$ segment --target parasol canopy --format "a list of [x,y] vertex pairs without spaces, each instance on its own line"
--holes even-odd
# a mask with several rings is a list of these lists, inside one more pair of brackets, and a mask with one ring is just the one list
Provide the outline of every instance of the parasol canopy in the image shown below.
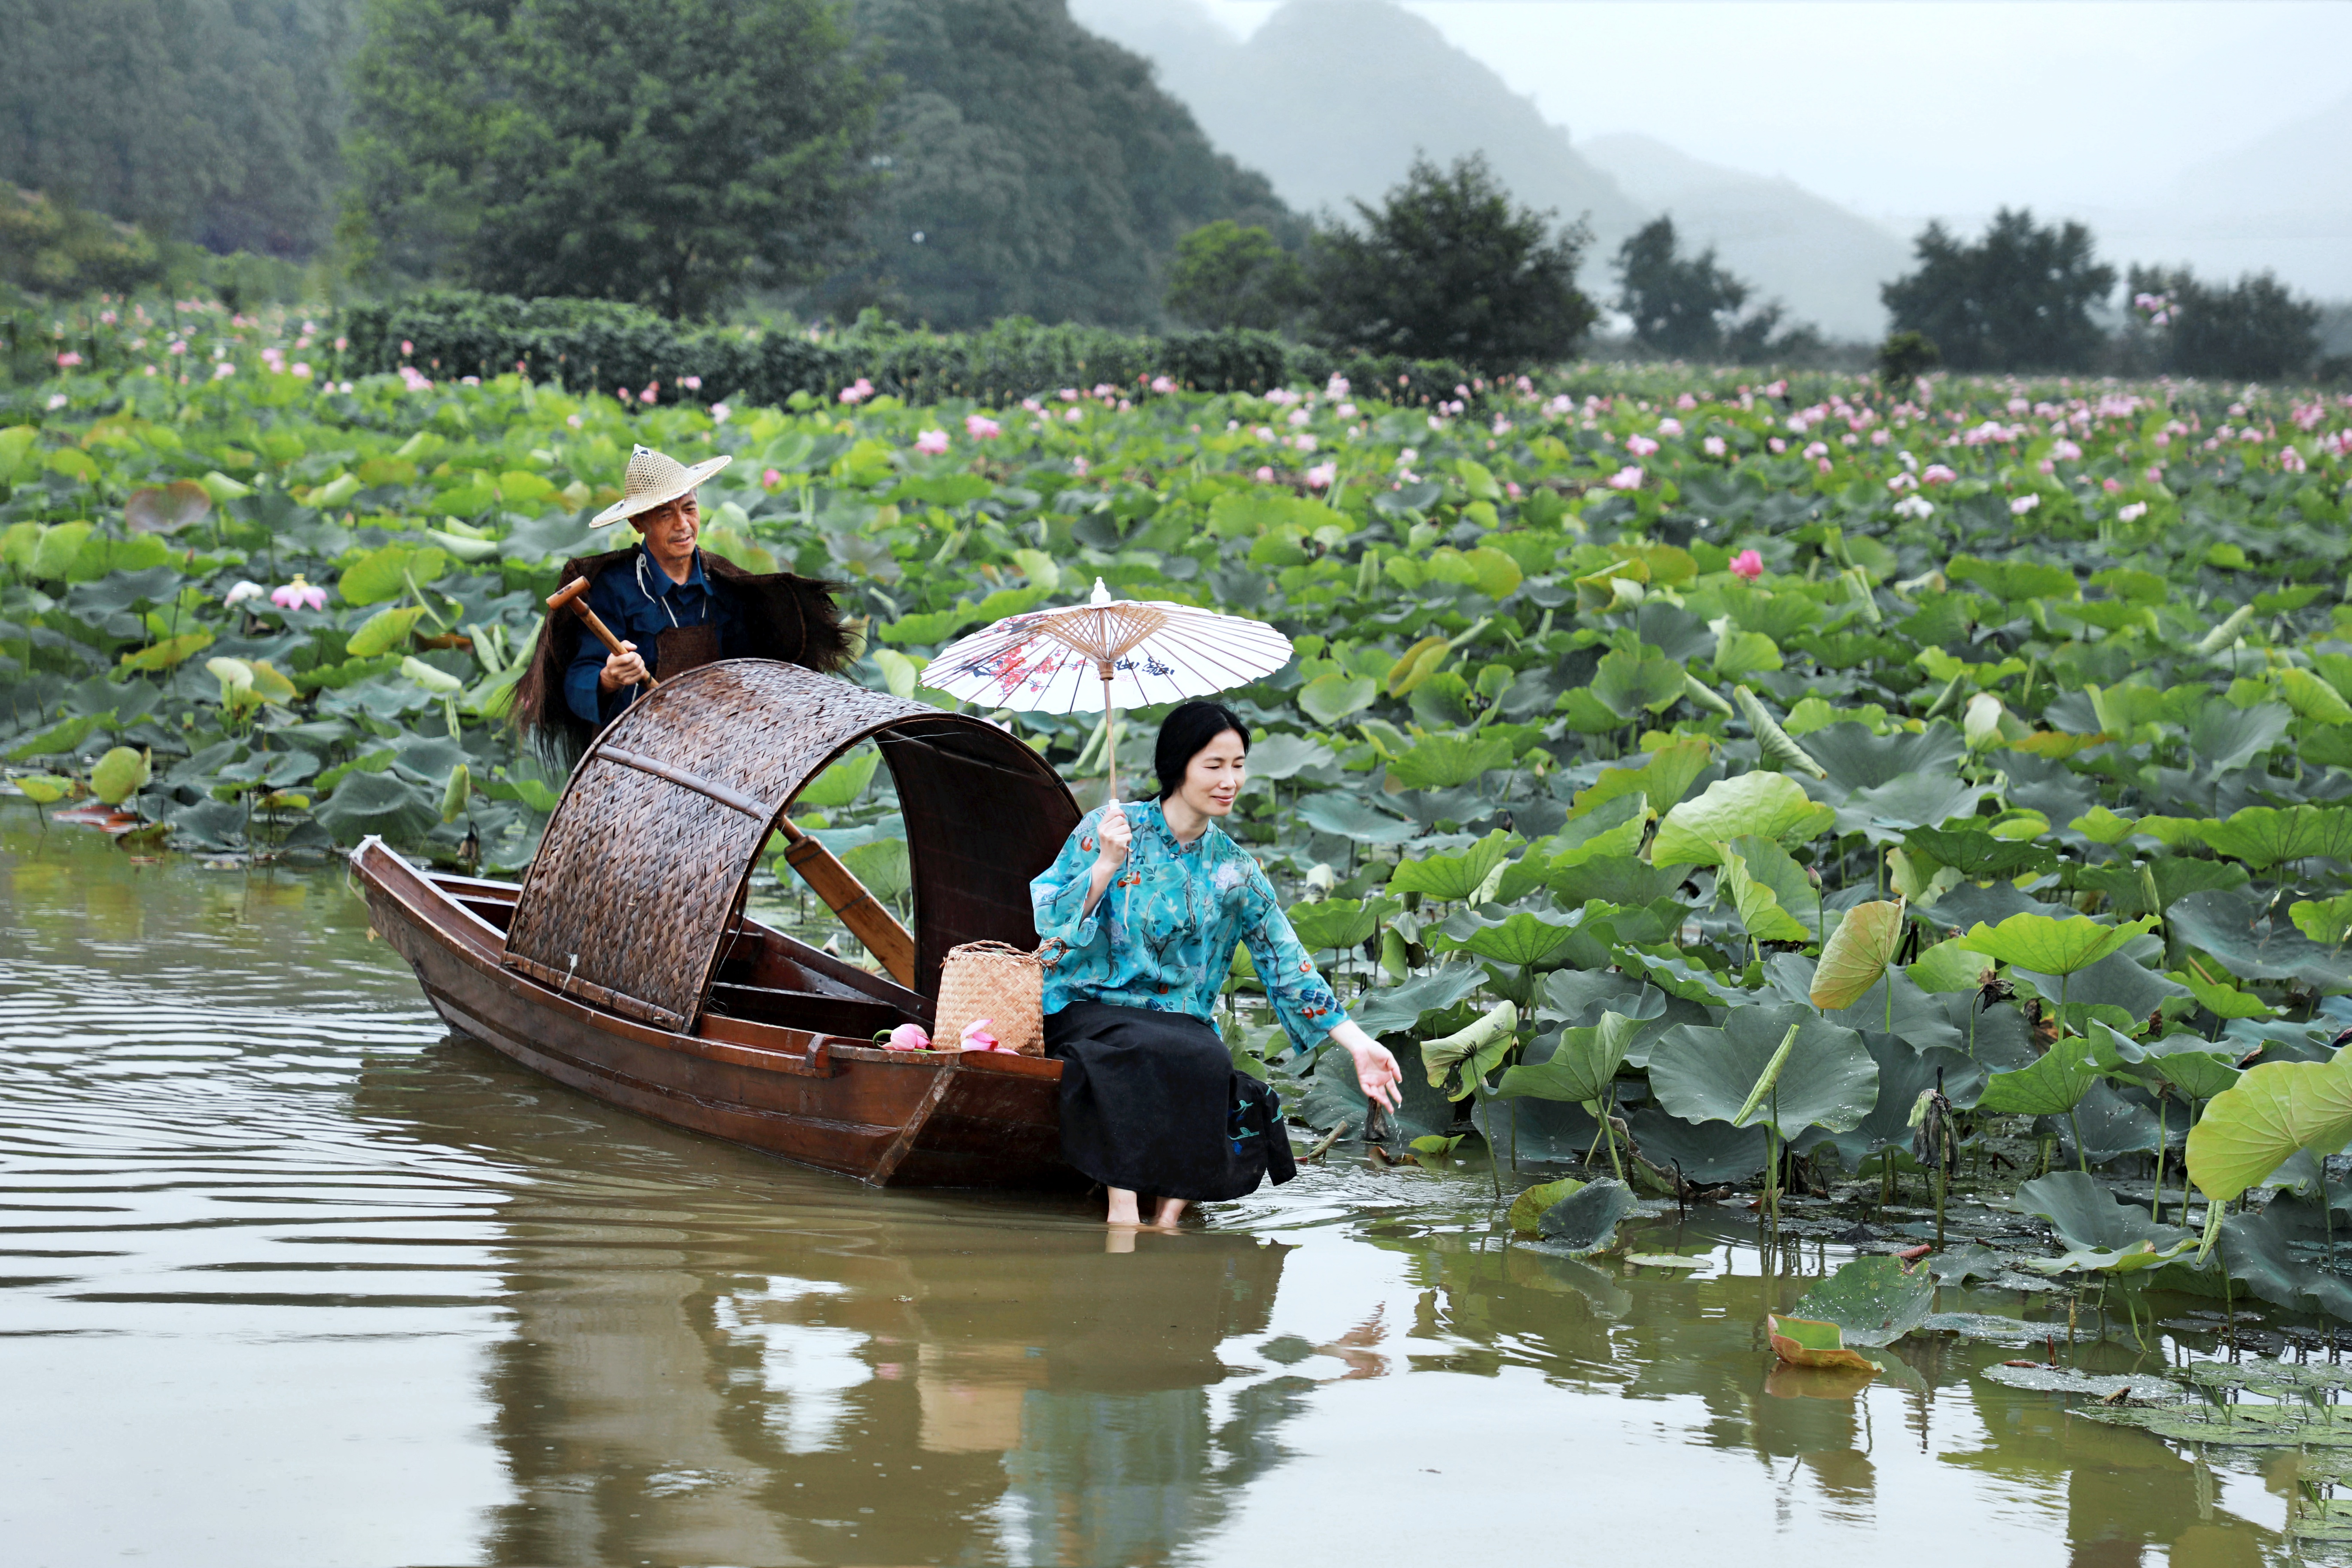
[[[1014,615],[960,639],[941,651],[923,670],[922,684],[955,697],[999,708],[1057,713],[1106,710],[1148,706],[1214,694],[1274,673],[1289,661],[1291,639],[1264,623],[1176,603],[1113,599],[1099,577],[1087,605]],[[1114,760],[1110,797],[1117,798]]]

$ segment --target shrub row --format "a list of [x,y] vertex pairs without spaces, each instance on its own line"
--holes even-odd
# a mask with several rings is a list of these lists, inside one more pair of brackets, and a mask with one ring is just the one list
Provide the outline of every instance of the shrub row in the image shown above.
[[919,404],[961,397],[995,405],[1067,386],[1140,386],[1163,374],[1189,390],[1260,393],[1275,385],[1321,384],[1336,373],[1365,395],[1378,386],[1385,402],[1420,404],[1450,398],[1474,376],[1457,363],[1327,352],[1257,330],[1134,336],[1099,328],[1009,319],[973,332],[939,333],[874,322],[819,338],[731,326],[686,328],[642,307],[591,300],[517,298],[452,290],[354,307],[346,315],[347,374],[393,371],[405,364],[437,378],[523,372],[577,392],[602,390],[631,396],[654,384],[667,402],[680,381],[697,379],[702,395],[782,405],[797,393],[828,400],[863,376],[877,392]]

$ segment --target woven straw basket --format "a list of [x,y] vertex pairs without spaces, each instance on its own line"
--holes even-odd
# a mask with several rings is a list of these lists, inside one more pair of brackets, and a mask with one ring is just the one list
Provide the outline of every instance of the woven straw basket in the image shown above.
[[952,1048],[965,1026],[975,1019],[990,1020],[983,1027],[998,1039],[1001,1048],[1034,1058],[1044,1056],[1042,998],[1044,965],[1037,956],[996,941],[957,945],[946,955],[935,1015],[934,1039],[941,1048]]

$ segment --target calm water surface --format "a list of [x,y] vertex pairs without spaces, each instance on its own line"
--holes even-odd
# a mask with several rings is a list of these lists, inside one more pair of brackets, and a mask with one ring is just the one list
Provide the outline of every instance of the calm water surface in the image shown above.
[[[2016,1351],[1915,1338],[1862,1394],[1775,1369],[1759,1322],[1842,1255],[1811,1250],[1769,1280],[1740,1215],[1649,1222],[1638,1247],[1710,1252],[1696,1278],[1582,1263],[1510,1243],[1490,1224],[1486,1175],[1381,1172],[1344,1160],[1118,1256],[1079,1206],[987,1195],[879,1193],[613,1112],[444,1033],[341,874],[145,864],[12,802],[0,812],[0,1558],[10,1564],[1328,1563],[1363,1558],[1780,1563],[2234,1565],[2285,1561],[2292,1458],[2211,1465],[1975,1375]],[[2102,1346],[2084,1363],[2119,1372],[2152,1363]],[[1946,1292],[1942,1307],[2017,1310]]]

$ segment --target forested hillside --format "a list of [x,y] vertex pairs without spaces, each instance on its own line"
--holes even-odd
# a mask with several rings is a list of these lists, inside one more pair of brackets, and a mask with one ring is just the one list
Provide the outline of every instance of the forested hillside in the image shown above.
[[362,0],[0,0],[0,178],[141,225],[160,237],[193,240],[215,250],[299,257],[316,251],[331,236],[342,173],[339,144],[346,107],[342,67],[358,43]]

